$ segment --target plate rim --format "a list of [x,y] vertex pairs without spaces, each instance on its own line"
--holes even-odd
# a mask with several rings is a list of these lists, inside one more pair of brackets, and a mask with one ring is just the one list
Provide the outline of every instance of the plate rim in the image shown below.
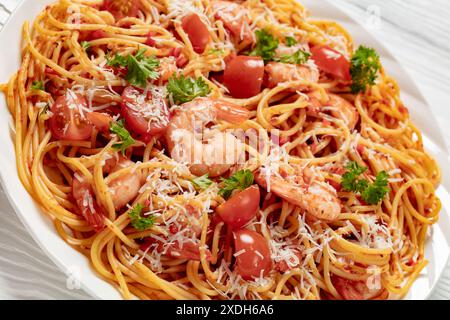
[[[42,241],[27,219],[23,213],[15,199],[11,194],[10,186],[5,182],[4,166],[0,166],[0,183],[9,202],[14,212],[38,246],[45,254],[63,273],[67,275],[67,265],[62,260],[60,256],[53,252],[54,248],[50,249],[49,245]],[[410,83],[416,91],[417,97],[429,108],[430,105],[414,79],[407,70],[392,52],[390,48],[386,47],[381,40],[363,24],[358,22],[353,16],[337,6],[329,0],[322,0],[322,2],[330,6],[349,21],[369,34],[375,39],[377,46],[387,52],[392,60],[398,67],[402,73],[406,75]],[[92,277],[111,288],[117,294],[107,294],[105,296],[92,288],[92,283],[83,280],[79,280],[82,289],[93,298],[98,299],[114,299],[117,297],[109,297],[118,295],[117,288],[102,278],[92,267],[89,260],[88,267],[88,271]],[[15,8],[6,20],[0,33],[0,37],[4,36],[12,20],[22,11],[25,4],[32,0],[20,0]],[[446,263],[435,278],[437,279],[429,289],[425,299],[428,299],[435,290],[443,274],[450,259],[450,255],[447,251]],[[52,221],[47,215],[32,198],[25,189],[20,180],[16,170],[15,175],[20,186],[33,203],[42,219]],[[61,238],[61,240],[72,253],[79,255],[84,261],[88,259]],[[440,151],[445,155],[448,161],[450,152],[448,146],[444,142],[444,146],[439,144]],[[311,6],[305,3],[311,3],[312,0],[298,0],[311,14]],[[437,129],[439,138],[446,142],[441,128],[438,124]],[[438,123],[434,114],[431,114],[433,123]],[[6,106],[5,98],[1,98],[0,104]],[[40,0],[49,3],[55,2],[57,0]],[[3,163],[4,157],[0,156],[0,163]],[[14,141],[11,141],[13,148],[14,148]],[[432,238],[428,238],[427,241],[432,241]],[[16,157],[14,150],[14,158]],[[15,163],[14,168],[16,169]]]

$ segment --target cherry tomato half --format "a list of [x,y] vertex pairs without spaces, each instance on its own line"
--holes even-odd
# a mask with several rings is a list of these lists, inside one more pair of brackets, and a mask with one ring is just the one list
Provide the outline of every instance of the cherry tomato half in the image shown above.
[[224,84],[229,90],[231,95],[236,98],[250,98],[260,93],[264,75],[264,63],[263,59],[259,57],[238,56],[227,63],[224,73]]
[[239,253],[236,258],[236,270],[244,280],[253,280],[254,278],[258,278],[262,275],[264,276],[268,274],[271,269],[271,257],[268,243],[262,235],[252,230],[243,229],[233,232],[234,237],[235,253]]
[[137,17],[139,11],[140,1],[138,0],[104,0],[102,7],[102,10],[108,11],[114,16],[117,21],[125,17]]
[[258,186],[254,185],[240,192],[232,197],[224,203],[217,207],[216,210],[217,214],[221,217],[223,221],[233,229],[238,229],[244,226],[249,222],[255,217],[259,207],[260,197],[260,191]]
[[201,54],[204,52],[206,47],[211,40],[209,31],[206,25],[202,21],[197,14],[190,14],[182,18],[182,27],[184,31],[187,34],[195,52]]
[[312,54],[312,58],[315,62],[319,69],[326,73],[330,74],[341,80],[347,81],[351,81],[350,68],[350,63],[344,55],[337,51],[327,46],[316,46],[311,49]]
[[59,140],[82,141],[89,139],[91,136],[93,127],[86,117],[81,115],[80,110],[87,108],[87,104],[86,100],[82,95],[68,92],[64,95],[57,98],[51,108],[52,116],[49,120],[50,128],[54,138]]
[[109,133],[110,129],[110,125],[112,120],[111,116],[108,115],[103,113],[95,112],[90,112],[86,114],[87,118],[92,125],[97,128],[99,132],[105,133]]
[[146,95],[140,90],[131,86],[125,88],[122,94],[123,103],[122,101],[121,111],[127,125],[134,132],[140,135],[146,136],[149,135],[157,135],[163,132],[166,128],[169,122],[170,114],[165,100],[161,97],[152,97],[150,92]]

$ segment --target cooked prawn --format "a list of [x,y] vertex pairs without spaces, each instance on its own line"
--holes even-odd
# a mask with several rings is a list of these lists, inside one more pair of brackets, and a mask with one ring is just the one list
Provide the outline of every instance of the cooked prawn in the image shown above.
[[374,298],[380,293],[380,289],[370,289],[367,284],[363,281],[357,281],[345,279],[336,275],[332,275],[331,280],[335,288],[342,298],[346,300],[369,300]]
[[[79,208],[82,215],[87,222],[94,227],[97,232],[104,228],[104,209],[98,203],[94,193],[93,186],[85,177],[78,173],[74,173],[72,188],[72,194]],[[111,194],[115,210],[119,210],[131,201],[137,197],[140,189],[144,182],[142,173],[137,169],[134,173],[121,176],[111,181],[108,186],[109,190]],[[104,173],[109,174],[130,166],[135,163],[121,156],[117,156],[105,161],[103,168]]]
[[280,83],[298,80],[303,80],[311,82],[317,83],[319,78],[319,71],[307,65],[297,65],[278,62],[269,62],[265,67],[265,71],[267,75],[267,81],[266,85],[271,88],[276,87]]
[[160,64],[159,71],[160,75],[158,79],[158,81],[164,82],[168,81],[170,77],[178,72],[177,62],[175,58],[175,57],[170,56],[172,57],[165,57],[161,59],[160,60]]
[[310,104],[308,107],[307,115],[317,116],[321,112],[328,112],[334,117],[343,120],[346,125],[352,130],[355,128],[359,120],[359,114],[355,106],[345,99],[335,94],[328,93],[327,100],[324,101],[322,96],[316,91],[308,94],[310,100]]
[[267,177],[263,169],[255,178],[258,184],[264,188],[282,198],[290,203],[299,207],[317,219],[328,221],[333,221],[337,219],[341,212],[341,203],[336,193],[336,190],[327,184],[318,177],[310,170],[306,168],[300,169],[298,173],[292,177],[284,177],[281,175],[270,174]]
[[254,42],[254,35],[251,29],[249,24],[248,11],[241,5],[237,3],[229,1],[212,1],[212,8],[216,19],[223,21],[224,26],[230,33],[235,43],[243,47],[250,45]]
[[[115,210],[119,210],[131,201],[136,198],[139,193],[140,189],[144,183],[144,178],[142,172],[139,170],[137,170],[132,173],[126,174],[128,175],[123,175],[109,182],[108,187],[111,194]],[[116,162],[116,164],[109,173],[113,173],[122,169],[135,165],[135,163],[129,160],[124,157],[120,157]]]
[[199,176],[207,173],[212,177],[220,176],[229,170],[232,165],[236,164],[237,160],[242,156],[243,148],[240,141],[233,135],[227,132],[222,132],[209,126],[215,124],[220,120],[226,121],[235,124],[239,124],[249,119],[249,110],[225,101],[206,98],[198,98],[190,102],[183,104],[175,113],[170,122],[166,132],[166,137],[168,148],[172,158],[179,162],[191,164],[190,169],[192,173]]

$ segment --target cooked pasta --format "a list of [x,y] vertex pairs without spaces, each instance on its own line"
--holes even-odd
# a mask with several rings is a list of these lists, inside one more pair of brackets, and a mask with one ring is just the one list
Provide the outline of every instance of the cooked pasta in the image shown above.
[[44,8],[32,24],[24,23],[21,68],[1,87],[14,120],[17,171],[25,189],[52,220],[58,233],[69,245],[86,256],[98,276],[117,288],[125,299],[391,299],[404,297],[427,263],[423,252],[430,227],[437,222],[441,204],[435,193],[441,177],[436,161],[424,150],[421,134],[411,121],[396,81],[385,72],[374,49],[355,46],[350,35],[336,22],[310,19],[308,11],[296,0],[229,1],[205,0],[60,0]]

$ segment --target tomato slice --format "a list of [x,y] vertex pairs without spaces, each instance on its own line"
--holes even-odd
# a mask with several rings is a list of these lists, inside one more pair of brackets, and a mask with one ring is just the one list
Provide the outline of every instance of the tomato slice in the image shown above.
[[170,113],[168,109],[167,104],[163,97],[152,96],[150,90],[145,96],[145,93],[132,86],[127,86],[122,94],[123,103],[122,101],[121,111],[127,125],[132,131],[140,135],[145,136],[151,135],[152,136],[163,133],[169,123],[170,117]]
[[117,21],[125,17],[137,17],[140,7],[139,0],[104,0],[102,7],[102,10],[108,11],[114,16]]
[[86,114],[86,116],[90,123],[95,127],[101,132],[104,133],[109,133],[110,129],[110,125],[112,121],[112,117],[108,115],[103,113],[95,112],[91,112]]
[[72,194],[79,208],[84,219],[93,227],[96,232],[100,232],[104,227],[104,216],[102,210],[97,203],[95,197],[92,187],[84,178],[73,177],[72,190]]
[[351,81],[350,68],[350,63],[344,55],[337,51],[327,46],[316,46],[311,49],[312,54],[312,58],[315,62],[319,69],[326,73],[330,74],[341,80],[346,81]]
[[206,25],[202,21],[197,14],[190,14],[182,18],[182,27],[184,31],[187,34],[195,52],[201,54],[205,51],[206,46],[207,46],[211,39],[209,31]]
[[227,63],[224,73],[224,84],[228,89],[233,97],[238,98],[250,98],[260,93],[264,75],[264,63],[263,59],[259,57],[238,56]]
[[243,229],[234,232],[233,234],[234,238],[235,254],[237,253],[236,262],[236,268],[238,272],[244,280],[253,280],[254,278],[258,278],[262,275],[265,276],[271,271],[271,256],[268,243],[262,235],[252,230]]
[[259,208],[260,196],[260,191],[258,185],[254,185],[237,194],[232,197],[227,201],[216,208],[216,213],[220,216],[223,221],[233,229],[237,229],[241,228],[251,221],[255,217],[257,212]]
[[71,92],[73,91],[68,91],[65,95],[58,97],[51,108],[52,116],[49,120],[50,128],[54,138],[59,140],[82,141],[89,139],[91,136],[93,127],[85,115],[85,112],[80,110],[87,108],[87,104],[86,100],[82,95]]

